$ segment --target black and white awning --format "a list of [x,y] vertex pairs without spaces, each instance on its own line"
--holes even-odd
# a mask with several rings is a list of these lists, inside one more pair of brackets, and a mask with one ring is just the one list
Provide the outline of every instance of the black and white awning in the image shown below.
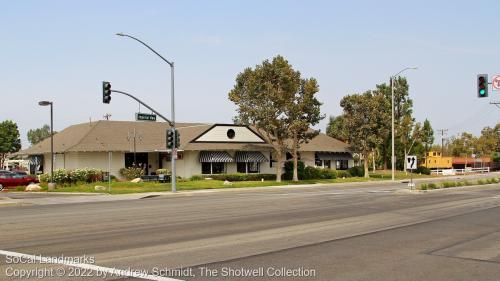
[[210,163],[211,162],[215,163],[234,162],[233,158],[227,152],[223,151],[201,151],[200,154],[199,161],[202,163],[206,162]]
[[261,152],[257,151],[237,151],[235,155],[235,158],[236,162],[267,162],[268,160]]

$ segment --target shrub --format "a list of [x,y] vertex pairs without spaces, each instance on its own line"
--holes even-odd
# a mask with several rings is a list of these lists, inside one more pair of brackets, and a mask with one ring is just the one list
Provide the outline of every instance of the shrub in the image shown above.
[[336,170],[335,173],[336,173],[336,177],[339,178],[348,178],[352,176],[348,170]]
[[[294,166],[293,161],[287,161],[285,162],[284,171],[285,171],[282,178],[286,180],[292,180],[293,176],[293,170]],[[304,179],[305,173],[305,166],[303,162],[302,161],[298,161],[297,164],[297,170],[298,178],[299,180]]]
[[472,185],[472,183],[466,180],[463,182],[464,186],[468,186]]
[[348,169],[348,173],[353,177],[364,177],[364,167],[360,166],[355,166]]
[[192,181],[198,181],[203,179],[201,175],[194,175],[189,179]]
[[321,176],[321,168],[311,167],[313,166],[309,166],[304,168],[304,178],[302,178],[306,180],[313,179],[319,179]]
[[431,170],[430,169],[423,166],[419,166],[415,171],[414,169],[414,173],[421,174],[429,175],[431,174]]
[[427,190],[428,189],[428,185],[424,183],[422,184],[421,184],[419,189],[422,190]]
[[138,178],[143,175],[144,175],[144,171],[142,168],[136,167],[138,168],[132,167],[128,168],[121,168],[119,172],[120,172],[120,174],[128,180],[132,180],[133,179]]
[[39,181],[43,183],[48,183],[50,180],[50,174],[42,174],[40,175],[39,176]]
[[437,189],[437,185],[434,183],[430,183],[427,185],[428,189]]
[[446,188],[455,187],[456,185],[456,183],[454,182],[442,182],[441,185],[442,188]]
[[[54,171],[53,179],[55,183],[60,184],[71,184],[81,182],[89,183],[103,180],[103,171],[98,169],[90,168],[83,168],[81,169],[70,170],[62,169],[58,169]],[[39,179],[42,183],[46,183],[50,181],[50,174],[43,174],[39,176]]]
[[321,169],[320,176],[321,179],[335,179],[337,177],[337,173],[333,170],[329,169]]
[[156,172],[157,175],[163,174],[164,175],[169,175],[170,173],[170,171],[168,169],[164,168],[162,169],[157,169]]
[[233,181],[260,181],[261,179],[268,180],[274,180],[276,179],[276,175],[272,174],[250,174],[237,173],[233,174],[223,174],[205,175],[202,177],[209,177],[215,180],[219,180],[226,181],[224,180]]
[[477,185],[482,185],[486,184],[486,182],[482,180],[478,180],[477,183]]

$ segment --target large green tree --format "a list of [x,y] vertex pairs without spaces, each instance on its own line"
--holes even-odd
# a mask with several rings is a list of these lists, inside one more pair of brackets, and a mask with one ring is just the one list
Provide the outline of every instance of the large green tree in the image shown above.
[[294,165],[292,181],[298,181],[298,150],[302,143],[306,143],[319,133],[319,131],[311,130],[310,127],[318,124],[324,117],[320,111],[320,106],[323,104],[315,97],[319,90],[319,86],[314,78],[308,79],[301,79],[300,84],[299,91],[294,95],[294,99],[287,103],[286,114],[288,118],[291,142],[291,147]]
[[390,115],[387,111],[387,99],[381,93],[368,91],[362,94],[357,94],[345,96],[341,101],[340,105],[343,109],[344,123],[345,129],[349,132],[348,139],[348,143],[353,151],[360,154],[364,161],[365,177],[369,177],[368,170],[369,155],[380,145],[383,143],[384,138],[388,133],[387,123],[390,119]]
[[478,138],[470,133],[464,132],[457,136],[452,136],[448,144],[448,151],[450,151],[452,155],[456,157],[463,156],[469,156],[473,153],[478,151]]
[[50,126],[46,124],[40,128],[34,129],[30,129],[27,133],[27,138],[31,145],[34,145],[49,137],[50,137]]
[[347,142],[348,140],[349,131],[345,128],[344,119],[345,118],[342,114],[338,116],[330,116],[328,125],[327,126],[326,133],[331,137],[338,139],[342,141]]
[[500,152],[500,123],[497,123],[494,128],[486,127],[481,131],[481,135],[477,141],[477,149],[482,152],[483,155],[491,155],[496,152]]
[[[412,141],[410,138],[414,124],[414,120],[412,116],[413,101],[409,98],[409,85],[405,77],[396,77],[394,80],[394,112],[395,134],[395,150],[396,158],[401,160],[397,161],[397,168],[402,169],[404,162],[404,151],[409,149]],[[389,131],[380,147],[380,152],[384,165],[384,169],[387,169],[390,162],[391,152],[391,136],[390,132],[391,126],[391,121],[389,118],[389,122],[386,125]],[[384,95],[387,101],[385,110],[390,114],[391,112],[391,86],[384,83],[376,86],[376,91]]]
[[429,120],[427,119],[425,119],[421,132],[421,140],[425,148],[425,153],[429,152],[429,151],[431,147],[434,142],[434,132],[431,125]]
[[273,148],[277,159],[276,172],[276,181],[281,182],[282,167],[283,165],[282,160],[287,147],[286,141],[290,136],[290,125],[287,110],[289,103],[293,101],[295,94],[299,91],[301,83],[300,73],[294,70],[290,64],[281,56],[276,56],[272,61],[266,60],[261,64],[253,68],[247,68],[242,72],[237,75],[236,84],[229,94],[229,99],[236,104],[238,115],[235,119],[239,122],[254,125],[259,132]]
[[6,120],[0,123],[0,167],[3,167],[4,162],[6,158],[7,154],[16,152],[21,149],[21,143],[20,136],[17,124],[10,120]]

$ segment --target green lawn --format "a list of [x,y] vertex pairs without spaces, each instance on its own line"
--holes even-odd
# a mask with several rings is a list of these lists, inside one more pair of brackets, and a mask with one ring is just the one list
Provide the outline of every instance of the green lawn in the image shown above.
[[[280,186],[287,185],[304,184],[327,183],[358,182],[362,182],[372,180],[380,180],[377,179],[353,178],[339,179],[308,180],[304,180],[299,182],[285,181],[278,183],[274,181],[250,181],[234,182],[230,185],[223,185],[224,181],[216,180],[182,181],[177,181],[177,190],[196,190],[209,189],[232,188],[255,187]],[[171,187],[170,183],[143,182],[139,183],[123,182],[111,182],[111,194],[122,194],[146,192],[159,192],[170,191]],[[96,182],[98,183],[58,186],[54,192],[80,192],[103,193],[108,193],[108,190],[102,191],[95,191],[94,187],[97,185],[108,187],[108,182]],[[43,190],[47,190],[47,184],[41,184]]]
[[[404,171],[395,171],[395,179],[401,180],[404,179],[410,179],[410,177],[417,178],[419,178],[438,177],[438,175],[428,175],[422,174],[422,175],[414,173],[410,174],[410,172],[405,173]],[[385,179],[391,179],[391,170],[381,170],[374,172],[370,172],[370,177],[374,178]]]

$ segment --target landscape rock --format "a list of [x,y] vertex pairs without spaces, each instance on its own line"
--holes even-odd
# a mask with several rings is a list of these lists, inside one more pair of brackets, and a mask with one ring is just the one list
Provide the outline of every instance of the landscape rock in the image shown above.
[[224,185],[232,185],[233,183],[227,180],[225,180],[223,184]]
[[41,187],[39,185],[35,184],[31,184],[27,186],[25,190],[26,191],[41,191]]
[[132,180],[129,182],[136,183],[142,182],[142,179],[140,178],[136,178]]
[[95,191],[105,191],[108,189],[106,187],[102,186],[98,186],[100,185],[94,187]]

